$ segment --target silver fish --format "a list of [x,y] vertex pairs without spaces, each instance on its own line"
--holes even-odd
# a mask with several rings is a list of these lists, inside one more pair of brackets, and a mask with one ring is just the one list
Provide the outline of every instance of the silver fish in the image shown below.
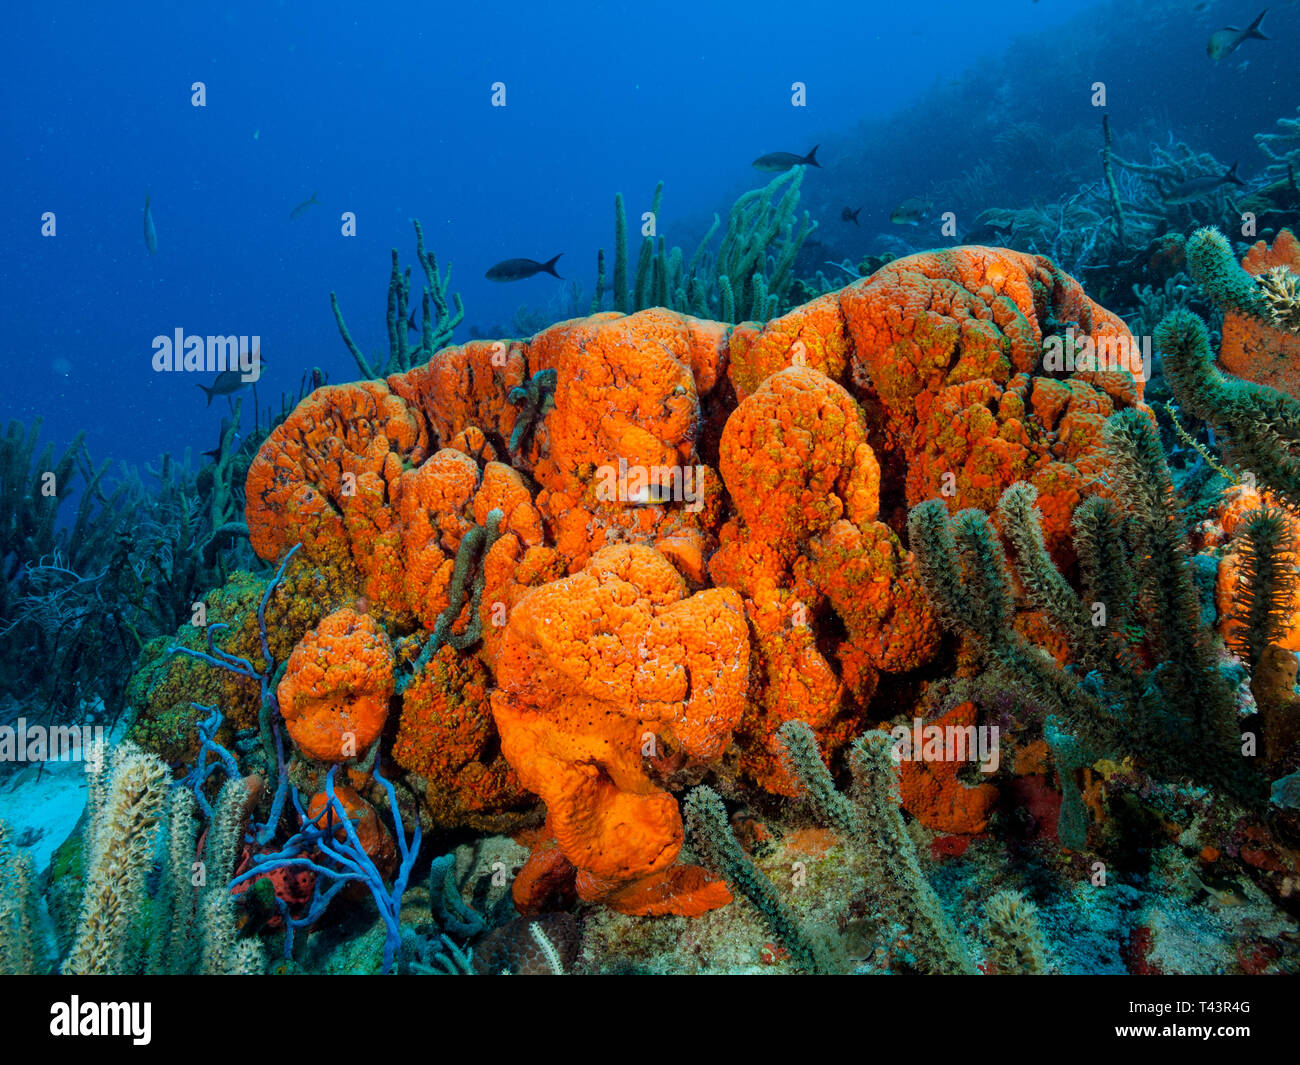
[[901,203],[891,212],[890,219],[891,223],[898,224],[918,225],[933,213],[933,203],[912,196]]
[[1207,53],[1211,59],[1217,62],[1236,51],[1247,39],[1271,40],[1260,31],[1259,27],[1268,9],[1265,9],[1244,31],[1232,25],[1215,31],[1211,36],[1207,45]]
[[[227,396],[237,393],[254,381],[245,380],[243,372],[236,367],[219,372],[211,386],[197,385],[207,396],[206,406],[210,406],[214,396]],[[260,369],[264,369],[268,363],[257,351],[254,356]]]
[[817,145],[805,156],[800,156],[787,152],[776,152],[765,154],[754,161],[752,167],[764,172],[781,173],[789,170],[798,165],[807,165],[820,167],[820,163],[816,160]]
[[151,196],[147,192],[143,218],[143,229],[145,244],[150,255],[156,254],[158,247],[155,227],[151,212]]
[[1175,205],[1191,203],[1201,199],[1221,186],[1227,184],[1244,186],[1245,182],[1241,181],[1236,174],[1237,163],[1235,163],[1222,175],[1209,175],[1193,179],[1175,186],[1167,191],[1162,197],[1166,205]]

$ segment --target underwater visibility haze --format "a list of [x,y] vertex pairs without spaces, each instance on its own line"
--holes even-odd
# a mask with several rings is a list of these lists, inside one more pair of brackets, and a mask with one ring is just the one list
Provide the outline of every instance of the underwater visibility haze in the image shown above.
[[[654,974],[1283,975],[1300,966],[1300,241],[1300,4],[1105,1],[545,4],[494,4],[47,5],[10,12],[4,41],[0,498],[0,972],[11,974]],[[1224,1010],[1178,1023],[1235,1026]]]

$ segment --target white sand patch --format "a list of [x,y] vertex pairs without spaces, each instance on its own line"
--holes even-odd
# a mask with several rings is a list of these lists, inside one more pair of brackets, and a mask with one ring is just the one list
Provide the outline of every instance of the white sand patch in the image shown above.
[[[53,853],[70,835],[85,808],[87,791],[87,762],[68,760],[30,764],[7,779],[0,787],[0,819],[9,825],[13,838],[30,856],[38,873],[46,869]],[[125,725],[123,721],[117,730],[108,736],[109,745],[117,744]]]

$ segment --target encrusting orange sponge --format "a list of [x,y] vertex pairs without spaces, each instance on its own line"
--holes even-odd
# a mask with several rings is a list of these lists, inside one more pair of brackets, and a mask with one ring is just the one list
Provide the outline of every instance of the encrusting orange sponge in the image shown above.
[[739,595],[719,588],[687,596],[684,579],[662,555],[645,545],[616,545],[599,550],[580,573],[530,591],[514,607],[497,662],[497,690],[491,698],[503,751],[524,785],[546,801],[550,829],[565,859],[577,869],[579,895],[629,913],[696,913],[727,902],[726,887],[698,871],[675,865],[684,835],[676,798],[658,785],[651,768],[670,757],[705,763],[720,757],[743,710],[747,682],[748,636]]
[[279,707],[293,742],[307,757],[323,763],[339,763],[361,757],[381,733],[395,687],[393,650],[387,634],[370,615],[344,608],[327,616],[297,644],[287,663],[286,672],[277,689]]

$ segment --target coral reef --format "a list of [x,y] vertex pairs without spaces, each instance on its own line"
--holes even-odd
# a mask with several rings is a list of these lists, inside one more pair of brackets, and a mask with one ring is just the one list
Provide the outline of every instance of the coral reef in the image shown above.
[[1015,601],[1004,551],[985,514],[967,509],[951,521],[939,500],[921,504],[912,511],[911,532],[927,587],[948,624],[979,645],[990,666],[1021,690],[1031,693],[1088,752],[1128,755],[1171,779],[1188,778],[1249,796],[1258,784],[1243,767],[1234,693],[1213,654],[1191,577],[1190,552],[1181,521],[1173,509],[1173,487],[1152,423],[1134,410],[1112,416],[1104,433],[1117,489],[1129,513],[1099,495],[1086,503],[1075,514],[1075,535],[1085,591],[1076,594],[1047,553],[1032,485],[1015,485],[1005,492],[997,511],[1017,558],[1017,574],[1027,597],[1066,641],[1077,670],[1068,671],[1040,652],[1014,626]]
[[[1300,499],[1300,470],[1293,452],[1300,429],[1300,402],[1292,392],[1291,367],[1296,338],[1276,325],[1273,306],[1249,273],[1237,264],[1226,239],[1215,229],[1201,229],[1188,242],[1188,262],[1193,276],[1224,314],[1224,366],[1247,377],[1227,376],[1216,367],[1207,329],[1201,319],[1191,312],[1173,313],[1160,322],[1155,341],[1164,355],[1168,380],[1182,408],[1226,435],[1224,456],[1240,470],[1294,503]],[[1266,249],[1258,248],[1254,264],[1261,267],[1267,259]],[[1278,238],[1277,249],[1294,248],[1294,240]]]
[[[302,636],[280,687],[280,706],[301,761],[359,760],[383,727],[389,668],[365,650],[329,685],[333,625],[378,648],[382,631],[392,640],[402,707],[395,752],[434,823],[496,824],[520,805],[519,785],[544,799],[548,824],[516,886],[520,907],[536,907],[567,878],[580,896],[632,912],[699,912],[727,898],[675,857],[683,836],[671,782],[715,762],[735,733],[742,773],[774,793],[795,794],[776,733],[785,721],[806,720],[832,757],[862,728],[882,675],[916,672],[937,652],[939,631],[903,544],[880,500],[918,499],[933,491],[987,507],[1020,477],[1039,483],[1057,549],[1063,524],[1105,464],[1098,441],[1102,420],[1117,407],[1141,403],[1141,378],[1093,359],[1053,376],[1039,349],[1057,330],[1096,344],[1128,339],[1122,323],[1086,299],[1078,285],[1043,259],[976,248],[895,260],[873,276],[770,322],[732,330],[660,309],[561,323],[524,342],[470,342],[385,381],[319,388],[270,433],[247,474],[249,542],[267,560],[298,543],[311,566],[365,601],[361,612],[345,607]],[[355,746],[308,741],[298,688],[345,715]],[[629,653],[659,664],[641,680],[622,662]],[[906,319],[879,318],[880,308],[916,303]],[[931,803],[927,785],[910,777],[915,805]],[[929,428],[971,420],[963,438]],[[591,627],[591,619],[617,616],[628,628]]]
[[[624,219],[612,267],[615,307],[511,341],[476,340],[435,351],[404,346],[409,288],[394,259],[386,376],[316,388],[262,434],[243,488],[248,545],[275,574],[223,573],[202,599],[206,617],[146,646],[129,694],[136,713],[127,743],[92,806],[82,856],[85,910],[67,936],[67,971],[265,971],[383,971],[454,974],[613,971],[675,933],[684,951],[736,935],[758,969],[816,972],[1041,973],[1069,969],[1068,935],[1053,902],[1091,849],[1128,869],[1122,834],[1177,820],[1197,849],[1214,841],[1257,871],[1259,896],[1281,897],[1291,857],[1263,820],[1265,772],[1284,798],[1297,765],[1286,664],[1293,554],[1290,518],[1250,491],[1196,525],[1197,557],[1145,391],[1147,366],[1129,329],[1048,258],[1003,249],[966,246],[890,259],[868,276],[786,310],[799,172],[741,199],[716,259],[701,251],[690,268],[647,237],[635,281],[628,278]],[[1286,411],[1271,391],[1218,376],[1183,304],[1159,326],[1170,379],[1191,416],[1223,416],[1223,392]],[[1259,317],[1286,295],[1270,297],[1203,236],[1187,243],[1188,270],[1220,301]],[[31,938],[18,911],[0,917],[0,956],[11,969],[43,964],[4,945]],[[1038,872],[961,880],[1014,847],[1033,852]],[[1255,764],[1241,754],[1249,674],[1267,753]],[[1264,428],[1226,440],[1229,462],[1251,446],[1285,496]],[[991,730],[1005,745],[974,773],[967,739]],[[424,837],[445,843],[425,888],[412,886]],[[421,241],[428,336],[441,277]],[[206,890],[184,886],[186,859],[211,866]],[[514,835],[465,849],[466,832]],[[898,731],[938,736],[904,752]],[[31,879],[6,860],[0,839],[0,878]],[[1225,664],[1220,629],[1245,666]],[[1147,311],[1186,293],[1166,286]],[[709,316],[758,318],[731,328]],[[171,930],[149,939],[140,918]]]

